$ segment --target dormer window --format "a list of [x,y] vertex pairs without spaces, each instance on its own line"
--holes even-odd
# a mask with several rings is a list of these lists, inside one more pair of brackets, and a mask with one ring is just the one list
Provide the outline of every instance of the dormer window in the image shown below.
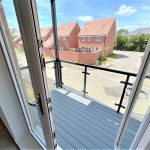
[[96,36],[96,41],[100,41],[101,40],[101,36]]

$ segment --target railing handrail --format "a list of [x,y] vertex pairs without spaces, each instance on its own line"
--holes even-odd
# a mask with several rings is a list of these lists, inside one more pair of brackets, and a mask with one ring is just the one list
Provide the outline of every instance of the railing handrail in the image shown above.
[[[106,71],[116,73],[125,75],[129,75],[135,77],[137,76],[137,73],[130,72],[124,71],[113,69],[101,67],[92,65],[85,64],[74,62],[63,60],[59,60],[62,62],[76,65],[80,66],[84,66],[95,69]],[[28,68],[28,66],[24,66],[19,68],[21,69],[19,70],[23,70]],[[54,60],[50,60],[52,61],[46,61],[46,64],[51,63],[56,61]],[[146,76],[146,78],[150,78],[150,76]]]
[[89,67],[90,68],[101,70],[111,72],[120,74],[133,76],[136,77],[137,75],[138,74],[130,72],[118,70],[108,68],[100,67],[92,65],[85,64],[73,62],[64,60],[59,60],[62,62],[76,65]]

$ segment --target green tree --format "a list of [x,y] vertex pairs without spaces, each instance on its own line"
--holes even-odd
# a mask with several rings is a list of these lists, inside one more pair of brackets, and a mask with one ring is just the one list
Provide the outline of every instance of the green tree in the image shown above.
[[121,29],[117,31],[117,34],[120,35],[126,35],[130,32],[129,31],[125,29]]
[[121,34],[118,34],[117,37],[117,44],[116,46],[117,50],[133,51],[143,52],[144,51],[148,41],[150,37],[150,34],[140,34],[133,36],[129,36]]

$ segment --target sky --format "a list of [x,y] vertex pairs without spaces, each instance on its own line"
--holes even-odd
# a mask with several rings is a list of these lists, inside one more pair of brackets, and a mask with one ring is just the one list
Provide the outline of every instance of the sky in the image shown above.
[[[116,17],[116,20],[117,30],[123,28],[128,30],[131,31],[138,28],[146,27],[150,27],[150,0],[55,0],[56,2],[56,7],[57,23],[59,24],[69,22],[78,22],[81,28],[83,27],[85,22],[88,21],[105,18]],[[38,14],[40,25],[40,27],[46,27],[51,26],[51,15],[50,0],[36,0],[38,10]],[[18,25],[13,4],[13,0],[3,0],[2,2],[9,26],[10,27],[18,27]]]

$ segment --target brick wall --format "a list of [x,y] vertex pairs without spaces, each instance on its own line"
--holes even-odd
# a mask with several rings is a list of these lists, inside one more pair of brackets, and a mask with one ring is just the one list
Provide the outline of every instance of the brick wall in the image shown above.
[[[69,61],[81,63],[88,64],[94,64],[98,58],[103,56],[104,51],[92,52],[88,53],[90,52],[76,52],[64,51],[60,51],[59,54],[60,59]],[[44,48],[44,56],[48,56],[53,57],[55,56],[54,50],[50,50],[46,48]]]
[[108,52],[109,54],[112,53],[115,45],[116,39],[116,20],[115,20],[112,25],[107,37],[106,36],[105,44],[106,42],[105,47],[105,48],[109,50]]
[[70,48],[77,48],[78,46],[78,35],[80,31],[80,28],[78,24],[76,24],[69,36],[68,43]]

